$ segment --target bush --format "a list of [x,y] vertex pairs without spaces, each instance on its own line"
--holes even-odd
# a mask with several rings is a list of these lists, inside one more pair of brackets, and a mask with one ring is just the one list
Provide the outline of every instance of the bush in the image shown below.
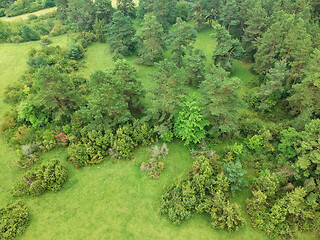
[[30,220],[28,210],[26,206],[24,205],[22,201],[17,201],[15,202],[7,205],[7,206],[0,208],[0,239],[6,240],[7,239],[13,239],[24,232],[28,225]]
[[14,196],[18,196],[33,195],[38,196],[42,194],[47,190],[52,191],[57,191],[61,189],[63,185],[67,178],[67,171],[64,167],[59,160],[54,160],[49,163],[41,165],[39,169],[33,171],[29,171],[25,173],[22,177],[22,182],[14,188],[13,193]]
[[246,187],[246,182],[243,176],[247,173],[246,172],[245,169],[244,171],[240,162],[235,162],[237,163],[229,163],[224,165],[224,168],[225,174],[228,179],[230,183],[230,188],[232,193],[236,193],[236,192],[241,190],[245,185]]
[[28,16],[28,19],[29,21],[38,19],[38,16],[37,16],[33,14],[32,14]]
[[84,57],[84,50],[82,46],[75,44],[73,44],[69,46],[68,58],[74,60],[78,60]]
[[40,40],[40,45],[43,46],[43,47],[48,45],[52,43],[51,39],[47,36],[42,36]]
[[67,30],[67,26],[59,24],[55,24],[51,31],[50,30],[50,34],[48,35],[53,36],[58,36],[63,34],[67,32],[68,28]]
[[20,34],[19,34],[22,38],[23,40],[27,42],[28,41],[35,41],[40,40],[40,34],[32,28],[26,25],[22,25],[19,30]]
[[0,9],[0,17],[4,17],[6,14],[5,13],[5,9],[1,8]]

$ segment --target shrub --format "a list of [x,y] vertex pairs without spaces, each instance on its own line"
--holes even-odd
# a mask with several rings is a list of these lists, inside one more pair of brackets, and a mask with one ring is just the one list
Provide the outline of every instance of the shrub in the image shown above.
[[224,165],[224,168],[225,174],[228,179],[230,183],[230,188],[232,193],[237,193],[235,192],[242,190],[240,189],[246,185],[246,182],[244,178],[243,177],[246,173],[246,172],[242,167],[241,163],[239,161],[235,163],[229,163]]
[[13,189],[13,195],[18,196],[33,195],[38,196],[42,194],[47,190],[52,191],[56,191],[60,190],[67,178],[67,171],[64,167],[59,160],[52,160],[51,162],[46,164],[42,164],[39,169],[35,170],[31,170],[25,173],[22,177],[22,182]]
[[48,45],[52,43],[51,39],[47,36],[42,36],[40,40],[40,45],[43,46],[43,47]]
[[6,240],[7,239],[13,239],[17,236],[22,234],[24,232],[28,225],[30,220],[28,210],[26,206],[24,205],[22,201],[17,201],[15,202],[7,205],[7,206],[0,208],[0,239]]
[[22,25],[19,30],[20,34],[19,34],[25,42],[26,41],[35,41],[40,40],[40,34],[32,28],[26,25]]
[[146,123],[142,123],[139,121],[135,121],[133,125],[133,136],[132,136],[136,144],[142,144],[142,146],[146,146],[152,144],[153,140],[153,136],[154,132],[152,128]]
[[69,46],[68,58],[74,60],[78,60],[84,57],[84,48],[83,50],[82,46],[75,44],[73,44]]
[[55,24],[51,31],[50,30],[50,34],[48,35],[53,36],[58,36],[63,34],[67,32],[68,28],[67,30],[67,26],[59,24]]

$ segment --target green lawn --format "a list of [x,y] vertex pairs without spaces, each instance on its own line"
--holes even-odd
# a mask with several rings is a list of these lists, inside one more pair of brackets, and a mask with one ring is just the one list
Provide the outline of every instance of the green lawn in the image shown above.
[[[46,193],[40,197],[25,197],[24,201],[29,208],[31,216],[31,222],[25,233],[17,239],[77,239],[185,239],[240,240],[260,240],[267,239],[266,235],[252,228],[249,220],[245,228],[232,233],[212,229],[210,225],[210,216],[205,214],[195,216],[180,226],[175,226],[166,217],[159,214],[159,210],[161,196],[165,189],[171,185],[174,180],[186,172],[191,166],[193,161],[187,148],[181,142],[177,141],[168,145],[170,150],[165,162],[166,166],[159,179],[155,180],[140,171],[140,166],[143,161],[147,161],[149,157],[148,148],[138,148],[133,161],[107,161],[99,165],[77,169],[66,161],[67,155],[65,150],[57,150],[46,154],[42,157],[42,161],[49,161],[54,158],[63,160],[69,171],[69,178],[62,190],[56,193]],[[20,44],[0,44],[0,98],[3,99],[3,91],[7,85],[17,80],[26,69],[27,54],[31,47],[39,46],[38,41]],[[16,199],[10,196],[10,190],[19,176],[20,171],[12,164],[19,156],[0,138],[0,207]],[[87,76],[95,70],[104,70],[112,65],[112,60],[109,52],[109,48],[106,44],[94,43],[86,51],[85,68],[79,73]],[[127,58],[137,70],[139,79],[147,90],[152,85],[147,73],[154,69],[137,65],[134,57]],[[209,57],[214,47],[214,41],[210,42],[207,34],[201,32],[196,43]],[[246,188],[235,200],[245,209],[245,199],[252,193]],[[67,35],[52,38],[54,44],[66,45],[72,39]],[[247,67],[240,62],[237,62],[239,73],[234,73],[245,81],[246,75],[241,76],[240,72],[246,72]],[[0,105],[0,115],[1,119],[8,108],[1,100]],[[300,239],[317,239],[309,234],[303,234]]]

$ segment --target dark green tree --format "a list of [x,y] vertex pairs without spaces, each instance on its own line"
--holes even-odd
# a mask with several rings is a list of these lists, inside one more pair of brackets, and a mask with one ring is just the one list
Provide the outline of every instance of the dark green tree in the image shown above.
[[122,12],[125,16],[129,16],[133,18],[134,18],[136,14],[135,13],[135,2],[134,4],[133,0],[117,0],[117,9]]
[[222,7],[221,12],[219,16],[220,21],[223,26],[227,27],[228,32],[230,32],[230,28],[233,27],[234,27],[240,24],[240,20],[241,18],[239,5],[237,1],[235,0],[226,0],[226,2],[224,6]]
[[222,67],[227,70],[231,70],[232,68],[232,61],[234,58],[238,58],[242,55],[243,51],[242,47],[238,39],[232,39],[231,36],[225,28],[219,24],[215,22],[214,22],[212,26],[215,31],[213,35],[211,36],[217,40],[217,45],[213,53],[212,57],[216,66],[220,65]]
[[187,68],[185,69],[187,73],[188,83],[189,85],[194,86],[199,86],[201,83],[205,78],[205,66],[206,58],[203,52],[199,49],[191,49],[189,53],[186,58],[186,64]]
[[118,12],[115,12],[112,18],[112,22],[108,25],[108,29],[107,33],[108,41],[110,45],[110,48],[111,52],[117,52],[123,55],[128,55],[132,53],[135,49],[136,44],[135,37],[136,30],[134,29],[132,21],[130,17],[129,16],[125,16],[121,11],[116,11]]
[[99,21],[100,21],[104,24],[108,24],[111,22],[113,14],[115,11],[113,7],[112,6],[111,0],[95,0],[94,3],[95,18]]
[[145,65],[152,65],[163,58],[163,52],[166,48],[163,34],[163,30],[162,26],[157,20],[155,16],[151,14],[146,14],[142,23],[142,28],[140,37],[142,42],[140,47],[139,50],[139,54],[140,58],[139,62]]
[[200,90],[203,95],[204,107],[204,115],[211,124],[211,128],[209,134],[216,136],[222,134],[227,134],[231,133],[235,131],[237,126],[238,113],[237,110],[241,102],[241,101],[236,91],[239,87],[239,79],[234,77],[230,78],[228,73],[223,68],[219,67],[213,67],[212,72],[206,76],[206,78],[200,86]]
[[185,56],[187,47],[191,44],[195,42],[197,37],[196,30],[191,26],[185,22],[182,21],[181,18],[177,18],[177,21],[173,29],[170,33],[169,39],[171,47],[172,47],[172,55],[173,53],[172,60],[177,64],[178,68],[182,66],[182,57]]
[[86,31],[91,30],[94,23],[95,18],[95,14],[94,3],[90,0],[70,0],[68,1],[68,5],[67,16],[68,22],[74,30],[79,31],[85,30]]

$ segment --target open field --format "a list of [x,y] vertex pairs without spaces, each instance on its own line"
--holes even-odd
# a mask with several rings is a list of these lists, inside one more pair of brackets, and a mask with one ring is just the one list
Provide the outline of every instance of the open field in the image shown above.
[[52,8],[43,9],[35,12],[23,14],[18,16],[12,17],[6,17],[0,18],[0,20],[8,22],[19,21],[23,20],[23,21],[28,19],[28,16],[32,15],[41,16],[46,14],[49,13],[56,11],[57,8],[56,7],[52,7]]

